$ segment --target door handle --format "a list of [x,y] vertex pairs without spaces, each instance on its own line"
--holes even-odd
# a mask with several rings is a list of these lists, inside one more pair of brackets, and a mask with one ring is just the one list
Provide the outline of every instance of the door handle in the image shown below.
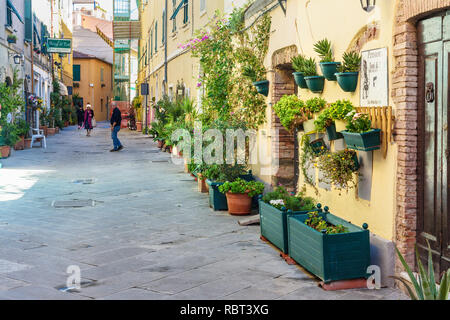
[[432,82],[428,82],[426,85],[426,92],[425,96],[426,100],[427,103],[431,103],[434,102],[435,98],[434,87],[434,83]]

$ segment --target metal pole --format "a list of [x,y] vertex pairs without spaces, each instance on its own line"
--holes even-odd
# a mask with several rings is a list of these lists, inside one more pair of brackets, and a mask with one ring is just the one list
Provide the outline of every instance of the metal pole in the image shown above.
[[146,106],[145,110],[146,114],[145,113],[146,122],[145,126],[146,130],[145,128],[145,133],[148,134],[148,99],[147,101],[148,97],[148,92],[146,95]]

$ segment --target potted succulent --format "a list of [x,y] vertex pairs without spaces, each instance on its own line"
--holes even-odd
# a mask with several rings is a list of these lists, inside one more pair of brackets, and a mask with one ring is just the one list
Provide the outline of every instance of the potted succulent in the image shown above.
[[314,52],[318,53],[321,59],[319,64],[321,68],[322,73],[327,80],[332,81],[336,81],[335,73],[337,72],[338,68],[341,63],[339,62],[334,62],[333,53],[331,47],[331,43],[328,39],[324,39],[319,41],[314,44]]
[[289,215],[287,220],[289,256],[302,266],[327,283],[334,281],[361,278],[366,278],[370,276],[367,272],[367,268],[370,264],[370,245],[368,225],[365,222],[361,228],[356,226],[330,213],[328,207],[324,207],[324,212],[314,212],[307,214]]
[[[288,215],[307,213],[315,210],[315,200],[309,197],[305,197],[303,191],[296,195],[291,194],[284,188],[280,186],[273,191],[268,193],[263,196],[259,196],[259,204],[260,224],[261,236],[266,239],[282,251],[283,253],[288,254],[287,219]],[[318,204],[316,208],[320,209],[320,204]]]
[[293,72],[294,79],[296,83],[299,87],[303,89],[307,89],[308,87],[304,78],[305,62],[306,58],[302,55],[294,56],[291,60],[292,66],[295,71],[296,72]]
[[269,81],[265,79],[264,79],[266,72],[266,70],[262,67],[258,69],[257,68],[253,66],[247,65],[242,68],[242,75],[247,78],[251,80],[257,91],[259,93],[265,96],[268,96],[269,88]]
[[10,43],[16,43],[17,41],[17,36],[13,34],[11,34],[7,36],[7,42]]
[[348,130],[341,131],[348,148],[363,151],[369,151],[373,150],[380,149],[381,142],[380,137],[381,129],[371,129],[371,121],[368,114],[361,113],[357,113],[354,111],[349,114],[349,120],[346,129]]
[[229,213],[233,215],[246,215],[251,213],[252,205],[252,197],[261,194],[265,189],[264,183],[256,181],[247,181],[239,178],[232,182],[228,181],[218,187],[221,193],[226,194],[228,209]]
[[313,97],[315,98],[308,99],[305,103],[305,108],[308,120],[304,121],[303,124],[303,128],[305,133],[313,132],[315,131],[315,127],[314,122],[318,117],[321,110],[322,110],[326,107],[327,103],[325,100],[319,97]]
[[352,51],[350,52],[345,52],[343,55],[343,63],[338,72],[335,74],[339,85],[345,92],[354,92],[356,89],[358,81],[359,70],[361,62],[361,57],[358,52]]
[[295,94],[291,95],[285,95],[273,106],[273,110],[279,118],[281,123],[288,131],[292,132],[301,125],[304,121],[308,119],[305,110],[305,105],[303,101],[298,98]]
[[315,59],[311,58],[304,60],[304,78],[309,89],[311,91],[314,93],[322,93],[324,86],[324,82],[325,78],[323,76],[319,76],[317,72],[317,69]]

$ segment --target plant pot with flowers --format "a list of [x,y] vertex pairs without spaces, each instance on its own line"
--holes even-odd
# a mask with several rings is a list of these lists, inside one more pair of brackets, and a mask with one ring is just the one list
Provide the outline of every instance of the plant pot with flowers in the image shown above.
[[335,73],[338,83],[342,90],[346,92],[354,92],[357,86],[360,66],[361,61],[361,57],[359,53],[354,51],[349,52],[345,52],[343,55],[343,65],[337,69],[340,72]]
[[17,41],[17,36],[13,34],[11,34],[7,36],[7,42],[9,43],[13,43],[14,45]]
[[332,81],[336,81],[335,73],[336,73],[341,63],[339,62],[335,62],[334,59],[330,41],[328,39],[324,39],[319,41],[314,44],[314,51],[319,54],[321,59],[319,64],[323,75],[327,80]]
[[232,215],[247,215],[251,213],[252,203],[252,197],[261,194],[265,189],[264,183],[255,181],[246,181],[240,178],[232,182],[226,181],[223,185],[219,186],[219,191],[224,194],[226,194],[228,208],[228,212]]
[[316,93],[322,93],[323,91],[325,78],[323,76],[319,76],[317,72],[317,68],[316,63],[314,58],[309,58],[304,61],[304,78],[308,87],[311,92]]
[[357,150],[364,151],[368,151],[380,149],[381,142],[380,137],[381,129],[371,129],[371,121],[368,114],[361,113],[357,113],[354,111],[349,114],[349,120],[345,131],[342,131],[342,134],[347,145],[347,148]]
[[343,138],[342,134],[339,132],[345,129],[346,122],[347,116],[351,111],[355,110],[353,104],[348,100],[338,100],[333,103],[320,114],[318,118],[315,122],[316,128],[318,132],[322,132],[326,131],[330,141],[339,139]]
[[290,132],[294,132],[296,128],[300,127],[303,122],[308,119],[305,109],[305,105],[303,101],[298,98],[294,93],[293,95],[284,95],[273,107],[275,114],[279,117],[280,121],[284,128]]
[[304,196],[305,192],[304,189],[296,195],[290,193],[284,188],[280,186],[273,191],[268,193],[263,196],[259,196],[259,203],[260,225],[261,235],[284,253],[288,255],[287,215],[301,214],[320,209],[320,204],[316,207],[314,198]]
[[256,88],[257,92],[265,96],[268,96],[269,88],[269,81],[265,79],[266,70],[265,69],[263,65],[259,66],[249,65],[247,65],[242,68],[242,75],[247,78],[251,80],[253,85]]
[[294,56],[291,60],[292,66],[295,71],[295,72],[292,73],[295,81],[298,86],[303,89],[307,89],[308,87],[304,78],[305,74],[304,75],[305,69],[305,62],[306,58],[302,55]]

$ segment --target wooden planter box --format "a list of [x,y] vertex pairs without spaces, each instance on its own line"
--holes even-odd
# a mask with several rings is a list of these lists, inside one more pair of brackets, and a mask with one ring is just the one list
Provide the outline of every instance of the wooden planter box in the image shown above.
[[287,221],[289,254],[291,258],[321,279],[326,283],[333,281],[361,278],[366,278],[370,276],[367,272],[367,268],[370,264],[370,251],[369,230],[360,228],[332,214],[326,210],[319,214],[326,220],[334,225],[341,224],[349,229],[348,233],[326,235],[308,226],[304,223],[308,216],[307,214],[293,215],[288,216]]
[[283,253],[288,254],[289,252],[288,237],[287,226],[287,217],[291,215],[301,214],[305,214],[313,211],[317,211],[321,212],[321,205],[318,203],[317,208],[319,209],[307,211],[298,211],[294,212],[290,211],[283,211],[276,208],[271,205],[264,202],[260,196],[259,203],[260,225],[261,235],[283,252]]

